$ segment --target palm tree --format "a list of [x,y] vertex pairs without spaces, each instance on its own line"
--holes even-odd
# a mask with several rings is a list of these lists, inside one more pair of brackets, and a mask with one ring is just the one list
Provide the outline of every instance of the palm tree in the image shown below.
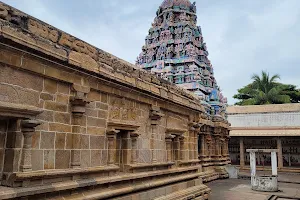
[[261,76],[254,74],[252,77],[253,82],[251,85],[254,94],[252,98],[247,101],[252,101],[252,103],[257,105],[268,104],[275,104],[290,103],[291,101],[289,96],[287,95],[282,95],[281,92],[282,89],[280,88],[278,83],[277,80],[281,78],[278,74],[274,74],[271,78],[268,72],[262,71]]

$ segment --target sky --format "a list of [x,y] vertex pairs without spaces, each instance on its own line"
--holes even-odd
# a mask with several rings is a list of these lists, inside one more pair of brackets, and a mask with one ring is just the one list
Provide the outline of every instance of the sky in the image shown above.
[[[259,74],[263,69],[271,74],[280,74],[282,82],[300,86],[300,0],[196,0],[198,20],[198,24],[202,27],[203,36],[208,48],[210,59],[214,67],[215,76],[220,87],[229,104],[233,104],[237,101],[231,97],[242,87],[251,82],[251,77],[254,73]],[[162,0],[54,0],[1,0],[6,3],[81,39],[99,48],[109,52],[133,64],[140,52],[149,29]]]

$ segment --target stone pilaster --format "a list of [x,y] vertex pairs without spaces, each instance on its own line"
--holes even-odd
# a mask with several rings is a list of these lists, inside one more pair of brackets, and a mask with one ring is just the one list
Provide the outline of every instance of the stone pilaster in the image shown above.
[[41,124],[39,121],[33,120],[22,120],[21,123],[21,127],[22,127],[21,131],[22,131],[24,137],[23,144],[22,154],[21,158],[20,171],[24,172],[31,171],[32,169],[32,157],[31,159],[32,153],[31,154],[32,145],[32,137],[35,131],[35,127]]
[[108,144],[108,165],[114,165],[116,161],[116,139],[117,133],[118,133],[120,132],[114,129],[111,129],[107,131],[106,136],[107,134]]
[[80,150],[81,146],[80,145],[80,141],[77,141],[82,137],[75,137],[75,134],[82,134],[81,131],[81,126],[83,118],[83,116],[86,111],[86,105],[89,103],[86,98],[86,94],[90,92],[90,88],[88,87],[76,85],[74,84],[72,88],[75,94],[74,97],[71,98],[70,102],[72,106],[72,140],[71,161],[71,168],[80,168],[81,166],[81,159]]
[[180,159],[180,136],[175,136],[173,144],[174,146],[175,160],[175,161],[179,161]]
[[133,133],[130,133],[132,148],[131,149],[131,162],[132,164],[136,164],[137,162],[137,139],[139,136],[139,134],[135,132],[131,132]]
[[185,160],[186,160],[185,156],[185,152],[184,143],[185,139],[184,136],[180,136],[179,138],[180,146],[180,160],[184,161]]
[[150,116],[149,117],[151,121],[151,134],[152,134],[151,138],[151,142],[152,158],[152,163],[156,163],[157,162],[157,158],[156,151],[157,153],[156,137],[158,133],[158,129],[160,121],[160,120],[164,115],[165,114],[161,113],[160,108],[152,105],[150,112]]
[[206,157],[207,156],[207,152],[206,143],[205,135],[202,131],[201,138],[201,155],[202,157]]
[[173,161],[172,158],[173,157],[172,154],[172,140],[173,138],[171,134],[168,134],[165,139],[166,144],[167,158],[167,162],[171,162]]

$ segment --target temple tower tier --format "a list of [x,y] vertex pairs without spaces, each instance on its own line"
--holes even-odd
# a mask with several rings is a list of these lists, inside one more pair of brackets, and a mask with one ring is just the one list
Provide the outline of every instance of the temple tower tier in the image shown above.
[[142,47],[142,51],[138,57],[136,63],[139,67],[151,72],[163,79],[167,80],[190,91],[201,98],[200,100],[204,106],[207,114],[211,116],[226,118],[226,106],[227,100],[221,93],[214,75],[214,69],[208,57],[209,54],[203,38],[201,27],[197,25],[196,2],[192,3],[188,0],[165,0],[157,11],[156,16],[146,37],[144,46]]

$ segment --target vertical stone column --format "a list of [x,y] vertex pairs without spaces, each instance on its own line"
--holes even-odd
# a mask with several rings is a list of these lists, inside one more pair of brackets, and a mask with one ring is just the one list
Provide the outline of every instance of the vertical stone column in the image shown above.
[[198,135],[197,131],[195,131],[194,136],[194,159],[193,157],[194,160],[198,159]]
[[172,138],[173,138],[171,134],[168,134],[165,139],[166,144],[167,158],[167,162],[172,162]]
[[116,138],[118,132],[120,132],[114,129],[109,130],[106,134],[107,134],[108,142],[108,165],[113,165],[115,164],[116,152]]
[[149,117],[151,121],[151,140],[152,158],[152,163],[156,163],[157,161],[157,157],[156,153],[157,151],[156,140],[156,136],[158,133],[158,129],[160,121],[160,120],[164,115],[164,114],[160,112],[160,108],[156,106],[152,105],[152,106],[150,110],[150,115]]
[[282,142],[280,137],[278,137],[277,140],[278,157],[278,167],[279,169],[283,168],[283,163],[282,148]]
[[185,140],[184,136],[180,136],[179,138],[180,144],[180,160],[184,161],[185,159],[185,155],[184,142],[184,138]]
[[23,134],[24,138],[23,143],[22,155],[21,158],[20,171],[24,172],[31,171],[32,169],[32,157],[31,159],[32,153],[31,151],[32,147],[32,137],[35,131],[35,127],[41,124],[41,123],[35,120],[23,120],[22,122],[21,120],[21,125],[22,129],[21,130]]
[[221,137],[217,136],[215,138],[215,149],[216,147],[215,154],[216,156],[220,156],[220,138]]
[[201,135],[201,154],[204,158],[207,154],[207,152],[205,151],[207,151],[205,138],[205,134],[203,132]]
[[225,152],[225,139],[221,138],[223,139],[220,139],[221,143],[220,141],[221,145],[219,146],[221,146],[220,155],[225,157],[226,153]]
[[277,156],[275,151],[272,151],[271,154],[271,159],[272,173],[273,176],[277,176],[278,175],[277,170]]
[[179,161],[180,159],[180,136],[175,136],[173,144],[174,146],[175,160],[175,161]]
[[130,133],[132,147],[131,152],[131,162],[132,164],[136,164],[137,162],[137,139],[139,136],[139,134],[135,132],[134,132]]
[[256,160],[255,153],[254,151],[250,151],[250,162],[251,178],[251,183],[252,187],[254,185],[254,181],[256,174]]
[[245,166],[245,162],[244,151],[245,153],[244,146],[244,142],[243,137],[240,137],[240,167],[244,167]]
[[78,137],[78,133],[80,136],[81,132],[81,126],[83,118],[83,116],[86,111],[86,105],[89,103],[86,98],[86,94],[90,92],[90,88],[85,86],[77,85],[73,84],[72,90],[75,92],[75,96],[70,99],[70,102],[72,106],[72,140],[71,161],[71,168],[80,168],[81,166],[81,161],[80,148],[81,150],[80,141],[81,137]]
[[156,141],[156,137],[158,133],[157,132],[158,127],[157,126],[159,125],[155,124],[152,124],[151,127],[152,130],[151,133],[152,131],[151,135],[151,139],[150,143],[151,142],[150,144],[152,153],[152,163],[156,163],[157,161],[157,153],[156,155],[157,148]]

